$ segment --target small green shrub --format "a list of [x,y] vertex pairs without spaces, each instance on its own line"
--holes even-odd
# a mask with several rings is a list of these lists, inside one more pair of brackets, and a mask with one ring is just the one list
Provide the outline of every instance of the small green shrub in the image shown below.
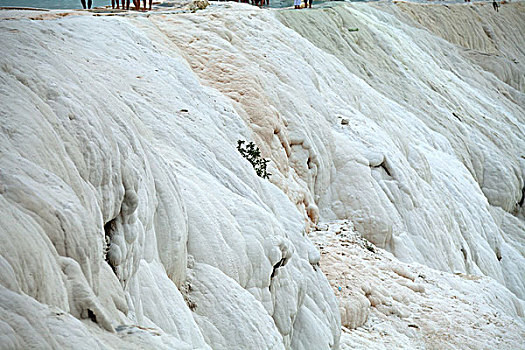
[[267,164],[270,161],[262,157],[259,149],[252,141],[245,145],[245,140],[237,140],[237,149],[245,159],[247,159],[252,165],[258,176],[268,180],[271,174],[267,172]]
[[365,248],[370,251],[370,252],[375,253],[375,249],[373,245],[369,242],[366,239],[365,242]]

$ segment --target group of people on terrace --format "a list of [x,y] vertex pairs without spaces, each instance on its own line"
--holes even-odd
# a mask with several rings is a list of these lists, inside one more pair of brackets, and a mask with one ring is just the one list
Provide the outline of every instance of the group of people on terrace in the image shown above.
[[[129,10],[130,4],[130,0],[121,0],[122,6],[121,4],[122,9],[124,9]],[[135,10],[140,11],[140,0],[133,0],[133,4],[135,8]],[[119,0],[112,0],[112,8],[115,9],[119,9]],[[147,0],[143,0],[144,5],[142,10],[146,11],[147,10],[146,5]],[[149,6],[148,10],[152,10],[152,0],[149,0]]]
[[[301,0],[294,0],[294,9],[300,9],[301,7]],[[304,8],[311,8],[312,6],[312,0],[304,0],[305,6],[304,4]]]
[[[252,5],[259,6],[269,5],[270,4],[270,0],[237,0],[243,3],[251,3]],[[294,0],[294,9],[300,9],[301,7],[301,1],[303,0]],[[305,6],[303,7],[307,8],[307,7],[311,8],[312,2],[312,0],[304,0]]]
[[[130,0],[121,0],[121,7],[119,4],[119,0],[111,0],[113,10],[114,8],[118,9],[123,8],[121,9],[129,10],[130,6]],[[85,0],[81,0],[82,7],[85,9],[91,9],[92,5],[92,0],[87,0],[87,4]],[[135,8],[135,10],[140,11],[140,0],[133,0],[133,4]],[[143,7],[143,11],[147,11],[147,0],[143,0],[144,5]],[[149,6],[148,10],[152,10],[152,0],[149,0]]]
[[[120,0],[122,4],[119,4],[119,0],[111,0],[113,10],[114,9],[130,10],[130,0]],[[251,2],[252,5],[259,6],[269,5],[270,0],[237,0],[241,2],[247,3]],[[81,3],[84,9],[91,9],[92,4],[92,0],[85,0],[81,0]],[[147,0],[143,0],[144,5],[142,10],[144,11],[152,9],[152,0],[149,0],[149,6],[147,9]],[[136,11],[140,11],[140,0],[132,0]],[[304,8],[312,8],[312,0],[304,0]],[[294,9],[301,9],[301,0],[294,0]]]

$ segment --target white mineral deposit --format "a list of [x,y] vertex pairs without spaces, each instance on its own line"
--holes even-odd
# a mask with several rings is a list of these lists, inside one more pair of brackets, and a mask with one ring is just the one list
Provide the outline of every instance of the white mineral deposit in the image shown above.
[[[155,11],[0,10],[0,349],[289,349],[300,350],[345,349],[524,349],[525,335],[525,2],[503,3],[497,13],[489,2],[445,3],[374,2],[350,3],[315,3],[312,9],[261,8],[237,2],[197,2],[185,7],[157,7]],[[237,149],[254,145],[251,161]],[[267,165],[268,179],[256,174],[261,164]]]

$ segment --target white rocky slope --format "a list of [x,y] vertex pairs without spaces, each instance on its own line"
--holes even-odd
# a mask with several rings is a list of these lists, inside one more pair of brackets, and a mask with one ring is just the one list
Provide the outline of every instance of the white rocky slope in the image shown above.
[[[0,26],[0,170],[0,264],[0,347],[5,348],[117,348],[128,347],[242,349],[326,349],[339,347],[339,306],[327,281],[317,264],[321,255],[304,235],[312,220],[350,219],[358,232],[404,261],[414,261],[445,271],[489,276],[487,296],[507,295],[502,304],[505,315],[523,329],[521,300],[510,298],[505,286],[523,300],[525,293],[525,231],[523,201],[525,159],[524,66],[524,7],[521,3],[503,6],[498,15],[487,6],[438,6],[382,4],[341,5],[309,11],[269,11],[236,4],[217,4],[194,14],[157,13],[97,18],[83,12],[62,13],[2,12]],[[239,139],[255,141],[270,161],[271,182],[259,178],[235,148]],[[456,24],[470,21],[466,31]],[[434,22],[439,17],[446,27]]]
[[340,349],[521,349],[525,338],[525,326],[522,320],[524,314],[518,298],[491,278],[458,273],[454,275],[432,269],[417,263],[402,263],[389,253],[372,245],[355,232],[352,224],[346,221],[319,224],[309,235],[321,251],[320,266],[327,276],[339,300],[342,319],[343,332]]

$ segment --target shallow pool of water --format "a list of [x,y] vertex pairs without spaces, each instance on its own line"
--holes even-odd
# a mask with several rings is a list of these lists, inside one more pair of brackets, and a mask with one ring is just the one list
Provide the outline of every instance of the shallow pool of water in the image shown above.
[[[0,0],[0,7],[27,7],[34,8],[57,9],[80,9],[82,8],[80,0]],[[270,0],[269,7],[276,8],[293,7],[293,0]],[[93,0],[93,7],[102,7],[111,5],[111,0]],[[353,2],[370,1],[371,0],[340,0],[341,1],[349,1]],[[330,1],[317,1],[313,0],[313,4],[317,4],[329,2]],[[460,0],[446,0],[443,2],[463,2]],[[415,2],[430,2],[426,0],[408,0]],[[131,6],[133,2],[130,0]],[[143,0],[140,1],[143,3]]]
[[[0,7],[28,7],[35,8],[58,9],[82,9],[81,0],[0,0]],[[102,6],[111,5],[111,0],[93,0],[93,6]]]
[[[27,7],[34,8],[57,9],[82,9],[81,0],[0,0],[0,7]],[[278,8],[293,6],[293,0],[270,0],[270,4],[269,7]],[[111,6],[111,0],[93,0],[93,7]],[[322,2],[314,0],[314,4]],[[366,1],[364,0],[352,0],[355,1]],[[130,4],[134,3],[130,0]],[[141,0],[142,4],[143,0]]]

